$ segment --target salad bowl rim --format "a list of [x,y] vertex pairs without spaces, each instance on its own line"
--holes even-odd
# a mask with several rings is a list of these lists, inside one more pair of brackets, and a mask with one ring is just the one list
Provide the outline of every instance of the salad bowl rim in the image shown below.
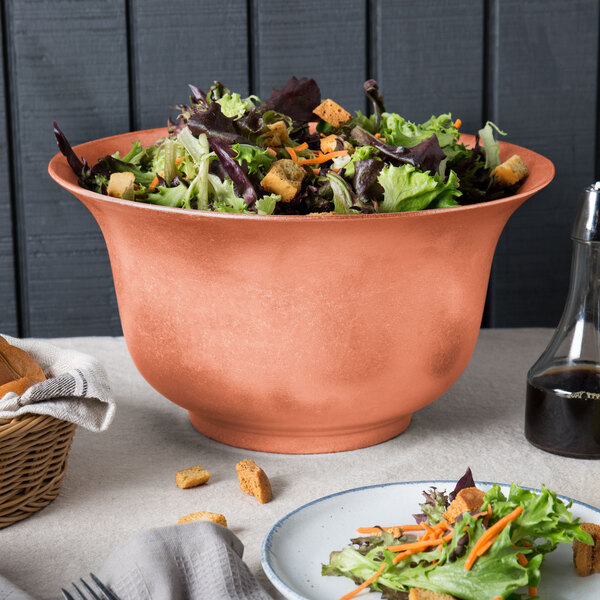
[[[63,188],[77,196],[81,195],[112,204],[145,210],[154,210],[164,213],[187,214],[189,218],[248,219],[274,222],[287,221],[336,222],[344,220],[401,219],[416,218],[424,214],[459,213],[466,211],[480,210],[487,206],[510,205],[528,198],[545,188],[553,179],[555,174],[555,167],[552,161],[545,156],[527,148],[499,140],[500,152],[505,149],[513,153],[525,152],[536,157],[536,162],[542,163],[536,168],[546,168],[547,172],[541,182],[532,188],[507,197],[461,206],[413,211],[363,214],[345,214],[315,213],[304,215],[261,215],[254,213],[233,213],[172,207],[121,199],[92,191],[79,185],[75,174],[70,168],[64,155],[57,151],[48,164],[48,172],[51,178]],[[121,133],[96,139],[73,146],[73,150],[79,156],[92,145],[113,140],[156,133],[157,139],[167,133],[167,127],[160,127]],[[476,136],[471,134],[461,134],[460,140],[470,146],[474,144]],[[67,170],[68,177],[64,177],[56,171],[59,164]]]

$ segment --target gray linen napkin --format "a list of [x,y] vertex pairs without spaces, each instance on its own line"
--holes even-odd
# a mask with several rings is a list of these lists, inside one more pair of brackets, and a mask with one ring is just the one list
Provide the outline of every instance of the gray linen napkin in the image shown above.
[[[249,571],[242,559],[243,544],[231,531],[217,524],[205,522],[195,522],[154,529],[134,535],[111,553],[97,575],[107,586],[123,600],[272,600]],[[0,600],[35,600],[16,588],[0,576]],[[64,588],[73,591],[66,581]]]
[[45,414],[74,423],[92,431],[102,431],[108,428],[114,416],[115,404],[111,396],[107,376],[98,360],[86,354],[72,350],[61,349],[47,342],[33,339],[19,339],[2,334],[8,343],[28,352],[36,359],[49,379],[32,386],[21,395],[11,392],[0,398],[0,419],[11,419],[24,414]]

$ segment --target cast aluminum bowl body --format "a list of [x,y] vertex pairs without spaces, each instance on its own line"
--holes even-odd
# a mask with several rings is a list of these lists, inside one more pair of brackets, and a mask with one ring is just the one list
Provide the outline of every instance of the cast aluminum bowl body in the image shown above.
[[[48,168],[52,178],[82,201],[96,218],[107,243],[125,341],[138,370],[157,391],[189,412],[192,424],[207,436],[230,445],[257,450],[290,453],[321,453],[366,447],[400,434],[409,424],[412,413],[435,400],[455,382],[470,360],[479,332],[493,254],[502,229],[515,208],[550,182],[555,172],[551,162],[536,152],[501,142],[501,160],[517,152],[527,164],[531,173],[516,196],[466,207],[403,213],[360,215],[268,216],[230,214],[170,208],[112,198],[83,189],[62,155],[55,155]],[[118,150],[124,155],[136,139],[147,146],[166,133],[162,128],[104,138],[74,147],[92,165],[100,157]],[[462,136],[465,143],[473,143],[473,136]]]

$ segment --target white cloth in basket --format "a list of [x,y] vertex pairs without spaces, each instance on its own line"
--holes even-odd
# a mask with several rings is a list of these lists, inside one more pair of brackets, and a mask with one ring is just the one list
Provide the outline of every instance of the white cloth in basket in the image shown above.
[[0,419],[10,419],[26,414],[50,415],[59,419],[71,422],[89,430],[98,432],[107,429],[114,417],[115,404],[111,396],[106,372],[98,360],[89,355],[72,350],[61,349],[47,342],[34,339],[19,339],[6,335],[2,335],[8,343],[28,352],[33,356],[42,368],[48,379],[32,386],[21,395],[11,392],[0,398]]

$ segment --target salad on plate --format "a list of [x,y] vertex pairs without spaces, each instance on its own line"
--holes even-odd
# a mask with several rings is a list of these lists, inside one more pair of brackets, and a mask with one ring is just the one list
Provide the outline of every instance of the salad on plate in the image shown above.
[[179,114],[174,122],[169,119],[165,136],[146,148],[136,141],[125,155],[118,152],[102,157],[93,165],[78,157],[55,121],[54,130],[59,148],[76,174],[80,185],[93,191],[126,200],[195,210],[266,215],[347,214],[384,213],[449,208],[492,200],[514,194],[528,175],[527,166],[517,154],[501,163],[495,133],[504,134],[490,121],[479,130],[472,148],[460,140],[460,119],[453,120],[451,114],[442,114],[417,125],[396,113],[387,112],[376,82],[368,79],[363,88],[374,109],[368,117],[359,111],[354,116],[330,98],[322,100],[320,88],[313,79],[292,77],[280,90],[274,90],[266,102],[253,95],[244,98],[217,81],[205,92],[190,84],[190,104],[177,106]]
[[539,598],[540,568],[547,554],[555,550],[560,542],[573,542],[574,550],[589,549],[597,540],[586,531],[596,531],[597,526],[586,527],[573,517],[569,508],[556,494],[544,487],[539,492],[512,484],[506,496],[496,484],[486,492],[476,488],[469,468],[450,494],[433,487],[424,492],[425,500],[413,523],[404,525],[359,527],[349,546],[331,553],[329,563],[322,566],[322,575],[349,577],[358,586],[339,600],[348,600],[367,588],[381,592],[381,597],[393,600],[520,600],[526,598]]

